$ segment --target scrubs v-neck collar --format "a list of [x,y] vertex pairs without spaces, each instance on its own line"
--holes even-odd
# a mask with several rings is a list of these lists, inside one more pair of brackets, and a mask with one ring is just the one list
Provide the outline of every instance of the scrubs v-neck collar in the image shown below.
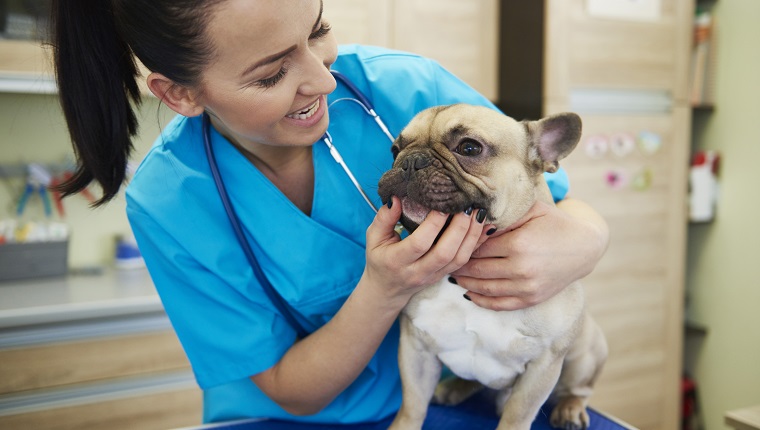
[[311,215],[306,215],[295,205],[260,171],[224,137],[212,129],[212,141],[219,168],[232,202],[258,260],[269,280],[295,311],[308,322],[305,328],[313,328],[327,321],[337,310],[356,284],[363,271],[365,255],[365,232],[375,214],[366,204],[345,174],[330,156],[326,146],[318,142],[312,147],[314,168],[314,191]]

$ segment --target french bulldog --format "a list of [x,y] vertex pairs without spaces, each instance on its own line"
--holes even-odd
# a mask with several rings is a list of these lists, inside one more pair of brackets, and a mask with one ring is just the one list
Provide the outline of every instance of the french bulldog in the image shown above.
[[[394,430],[421,429],[431,399],[448,404],[458,403],[484,386],[494,391],[497,411],[500,415],[498,430],[527,430],[543,404],[549,399],[554,406],[549,422],[555,427],[567,429],[586,429],[590,423],[586,408],[595,381],[607,356],[607,345],[602,331],[585,309],[583,291],[580,282],[573,283],[545,302],[517,311],[494,311],[479,307],[462,296],[468,292],[445,278],[415,294],[403,310],[400,319],[401,331],[399,359],[403,398],[401,407],[390,427]],[[538,200],[553,204],[553,199],[542,172],[556,172],[559,161],[572,151],[581,137],[581,119],[574,113],[564,113],[533,121],[517,121],[489,108],[463,104],[429,108],[415,116],[391,146],[395,159],[392,168],[380,178],[378,192],[384,202],[394,195],[400,198],[402,206],[401,223],[412,232],[432,210],[452,215],[472,208],[487,211],[487,221],[501,231],[515,225]],[[446,365],[458,378],[438,385],[443,365]]]

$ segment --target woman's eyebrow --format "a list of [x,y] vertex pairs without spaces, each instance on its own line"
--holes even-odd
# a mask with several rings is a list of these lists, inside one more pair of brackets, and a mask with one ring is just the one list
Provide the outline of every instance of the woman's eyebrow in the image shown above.
[[253,64],[241,73],[240,77],[243,78],[247,75],[252,72],[259,67],[264,66],[262,65],[270,64],[279,60],[287,55],[296,49],[296,45],[293,45],[280,52],[270,55]]
[[[297,48],[297,45],[292,45],[284,50],[274,54],[268,56],[255,63],[243,71],[240,75],[241,79],[259,67],[275,62],[286,56]],[[316,31],[319,27],[322,19],[323,9],[323,3],[324,2],[320,1],[320,10],[317,18],[312,28],[312,33]]]

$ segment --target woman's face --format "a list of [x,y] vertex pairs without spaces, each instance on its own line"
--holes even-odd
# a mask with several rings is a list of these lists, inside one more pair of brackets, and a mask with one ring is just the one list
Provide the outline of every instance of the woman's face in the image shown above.
[[210,115],[214,126],[236,144],[255,154],[258,145],[291,146],[310,145],[319,139],[326,130],[329,122],[325,96],[335,90],[336,82],[328,70],[337,57],[337,45],[329,26],[322,18],[322,5],[320,0],[226,0],[215,8],[207,30],[215,55],[203,74],[199,101]]

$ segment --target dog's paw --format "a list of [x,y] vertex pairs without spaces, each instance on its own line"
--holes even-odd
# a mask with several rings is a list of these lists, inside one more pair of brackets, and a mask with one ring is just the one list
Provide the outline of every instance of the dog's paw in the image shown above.
[[482,389],[483,385],[476,381],[465,380],[458,377],[452,377],[443,380],[436,387],[433,398],[433,403],[452,406],[461,403]]
[[565,397],[560,400],[553,410],[550,417],[550,423],[552,427],[567,430],[587,430],[590,424],[590,419],[585,407],[585,403],[583,399],[576,397]]

